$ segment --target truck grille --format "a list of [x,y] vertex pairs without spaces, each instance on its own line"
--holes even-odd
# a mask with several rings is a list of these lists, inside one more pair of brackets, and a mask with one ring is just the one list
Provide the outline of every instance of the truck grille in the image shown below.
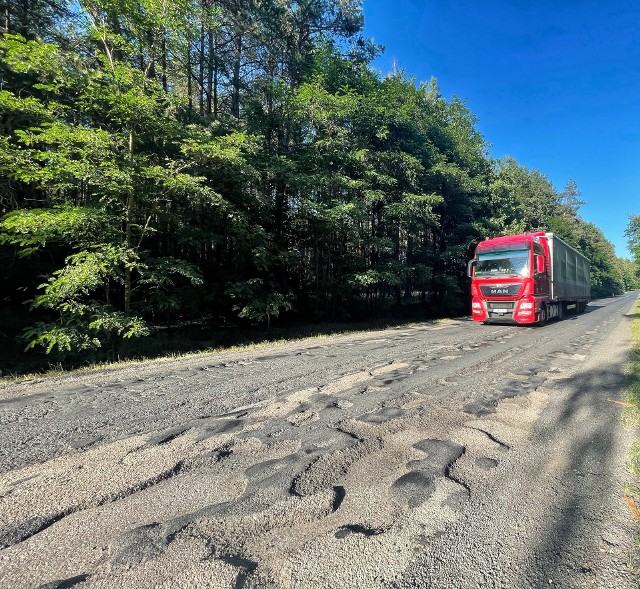
[[487,301],[486,304],[489,318],[512,318],[515,306],[515,302],[511,301]]
[[484,284],[480,285],[480,290],[483,296],[487,297],[504,296],[517,296],[522,286],[522,283],[514,283],[510,284]]

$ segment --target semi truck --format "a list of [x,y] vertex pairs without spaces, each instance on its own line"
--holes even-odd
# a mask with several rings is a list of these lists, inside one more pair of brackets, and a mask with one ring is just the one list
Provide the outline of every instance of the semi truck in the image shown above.
[[484,240],[477,244],[474,257],[468,264],[468,274],[471,279],[471,303],[472,319],[477,322],[488,323],[543,324],[550,318],[561,318],[569,311],[583,313],[590,299],[590,262],[585,256],[550,232],[540,231],[526,234],[503,236]]

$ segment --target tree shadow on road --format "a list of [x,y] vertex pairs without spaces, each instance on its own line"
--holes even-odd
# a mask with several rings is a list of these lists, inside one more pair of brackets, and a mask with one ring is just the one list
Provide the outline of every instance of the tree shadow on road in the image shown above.
[[[627,558],[632,545],[633,526],[630,517],[624,519],[622,484],[624,473],[625,450],[619,439],[623,432],[620,420],[621,406],[608,400],[617,400],[626,385],[620,358],[603,369],[584,372],[573,378],[560,382],[560,390],[570,389],[569,395],[560,395],[552,401],[536,427],[537,435],[546,438],[545,445],[556,453],[537,463],[544,469],[539,482],[550,487],[543,529],[531,540],[526,577],[530,582],[536,578],[535,586],[548,586],[571,579],[571,587],[595,583],[599,586],[606,581],[601,577],[603,562],[615,576],[610,579],[620,583],[617,587],[634,587],[634,575],[626,569],[625,550]],[[597,555],[600,562],[593,562],[593,555]]]

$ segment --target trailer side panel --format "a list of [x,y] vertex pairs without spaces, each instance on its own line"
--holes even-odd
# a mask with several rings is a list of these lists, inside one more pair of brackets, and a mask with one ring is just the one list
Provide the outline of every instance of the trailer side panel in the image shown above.
[[546,233],[552,260],[551,267],[551,300],[556,301],[590,301],[590,263],[588,259],[552,233]]

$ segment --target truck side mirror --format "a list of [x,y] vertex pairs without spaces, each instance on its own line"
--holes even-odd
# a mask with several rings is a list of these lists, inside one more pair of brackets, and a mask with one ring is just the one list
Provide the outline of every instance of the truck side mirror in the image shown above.
[[544,256],[542,255],[536,255],[536,272],[539,274],[543,274],[545,271],[545,263]]
[[467,265],[467,275],[468,277],[472,277],[473,268],[475,267],[476,263],[476,261],[474,260],[470,260]]

